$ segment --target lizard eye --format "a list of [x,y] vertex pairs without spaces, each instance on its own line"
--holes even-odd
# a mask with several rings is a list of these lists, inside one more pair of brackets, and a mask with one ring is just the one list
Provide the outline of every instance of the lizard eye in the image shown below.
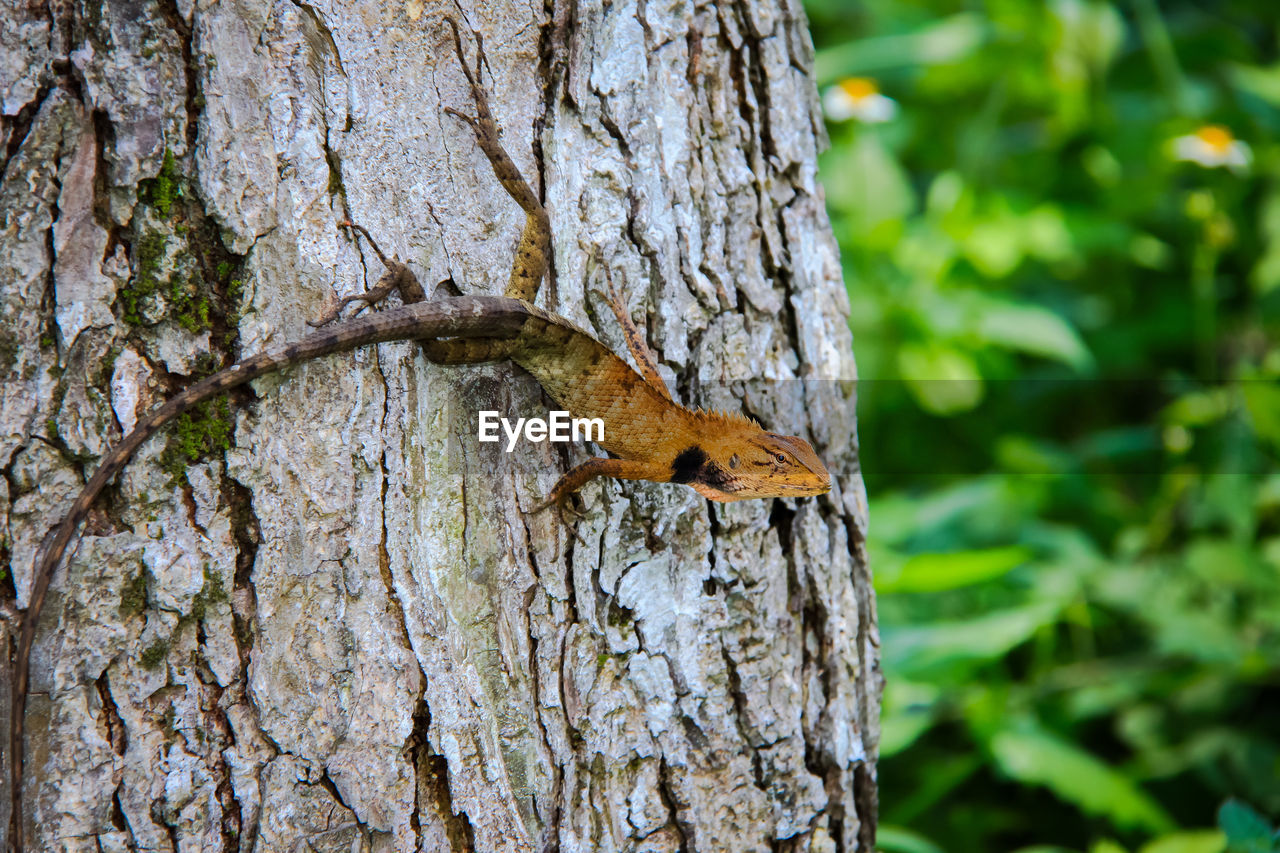
[[733,454],[729,460],[729,466],[731,469],[735,469],[739,466],[740,462],[739,456],[737,454]]

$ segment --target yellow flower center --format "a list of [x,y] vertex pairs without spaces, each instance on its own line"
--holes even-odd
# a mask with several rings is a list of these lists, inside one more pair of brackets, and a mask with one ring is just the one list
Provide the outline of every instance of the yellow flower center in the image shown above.
[[853,100],[858,101],[879,93],[874,81],[867,78],[856,77],[843,79],[839,84],[839,88]]
[[1216,153],[1223,154],[1229,150],[1234,140],[1232,133],[1226,127],[1219,125],[1204,125],[1195,132],[1195,136],[1209,148]]

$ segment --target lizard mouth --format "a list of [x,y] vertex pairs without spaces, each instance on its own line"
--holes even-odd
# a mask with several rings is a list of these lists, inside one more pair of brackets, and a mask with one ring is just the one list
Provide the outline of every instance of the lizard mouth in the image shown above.
[[723,491],[717,488],[700,483],[694,483],[688,484],[693,488],[701,495],[708,499],[719,502],[730,502],[742,499],[749,496],[734,495]]
[[779,483],[771,484],[769,489],[760,491],[753,490],[730,492],[702,483],[695,482],[688,484],[705,498],[718,502],[725,503],[754,498],[815,496],[827,493],[831,488],[830,479],[828,475],[818,485]]

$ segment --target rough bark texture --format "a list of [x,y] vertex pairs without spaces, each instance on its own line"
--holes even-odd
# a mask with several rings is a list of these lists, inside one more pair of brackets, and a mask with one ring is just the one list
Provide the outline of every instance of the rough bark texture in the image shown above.
[[449,11],[485,35],[486,78],[509,151],[544,194],[553,221],[557,307],[620,349],[621,336],[592,290],[608,263],[682,398],[705,406],[742,409],[780,431],[809,434],[837,476],[832,494],[817,500],[711,505],[684,487],[609,482],[588,486],[578,542],[549,514],[525,515],[580,452],[525,444],[517,454],[475,442],[475,408],[546,412],[538,386],[509,366],[434,368],[406,343],[321,361],[259,385],[229,410],[214,405],[144,449],[100,508],[52,592],[35,650],[27,732],[28,834],[32,849],[639,851],[869,850],[872,834],[879,683],[874,607],[861,543],[866,511],[856,461],[847,303],[814,169],[821,124],[811,78],[812,50],[798,0],[438,5],[241,0],[95,0],[48,4],[4,0],[0,20],[0,97],[3,109],[0,258],[0,553],[10,567],[0,592],[25,608],[33,552],[106,448],[165,394],[231,358],[297,338],[331,295],[364,289],[381,271],[369,248],[337,225],[349,215],[410,264],[428,286],[451,275],[465,292],[501,292],[522,221],[462,124],[440,110],[471,107],[440,16]]

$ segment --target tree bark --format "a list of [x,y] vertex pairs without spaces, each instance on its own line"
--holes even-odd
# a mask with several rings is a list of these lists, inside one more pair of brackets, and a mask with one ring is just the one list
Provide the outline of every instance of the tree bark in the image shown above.
[[319,361],[257,385],[228,408],[213,405],[144,448],[100,506],[52,590],[33,656],[26,762],[28,849],[639,851],[871,850],[879,683],[874,606],[862,543],[866,509],[856,458],[848,307],[814,162],[823,131],[810,71],[814,57],[799,2],[471,4],[133,0],[43,5],[4,0],[0,56],[6,154],[0,186],[1,499],[5,597],[26,607],[33,553],[103,453],[145,411],[193,377],[244,355],[299,338],[330,297],[364,290],[381,272],[371,248],[338,224],[349,217],[410,265],[428,288],[449,276],[467,293],[501,293],[523,220],[463,125],[441,108],[472,109],[442,14],[484,34],[485,78],[508,151],[544,197],[552,219],[556,308],[623,352],[622,337],[594,290],[606,265],[647,331],[668,380],[687,403],[746,412],[776,431],[810,436],[835,475],[833,493],[818,499],[711,504],[684,487],[602,481],[585,488],[576,539],[551,513],[527,514],[581,450],[523,443],[515,453],[475,441],[475,412],[546,413],[539,387],[510,365],[436,368],[406,343]]

